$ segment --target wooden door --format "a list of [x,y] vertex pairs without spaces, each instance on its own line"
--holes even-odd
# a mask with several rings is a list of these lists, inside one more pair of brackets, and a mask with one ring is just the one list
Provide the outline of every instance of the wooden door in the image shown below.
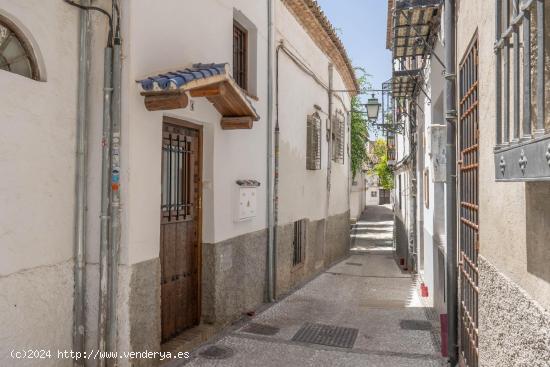
[[165,342],[185,330],[198,324],[200,320],[200,246],[201,160],[201,130],[187,123],[165,118],[163,126],[162,153],[162,194],[160,216],[161,301],[162,341]]

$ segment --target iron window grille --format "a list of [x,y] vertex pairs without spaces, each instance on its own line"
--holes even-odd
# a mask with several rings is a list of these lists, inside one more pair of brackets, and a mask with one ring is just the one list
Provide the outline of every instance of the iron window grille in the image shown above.
[[478,315],[479,293],[479,270],[478,265],[479,243],[479,175],[480,171],[479,138],[480,111],[479,102],[479,58],[478,41],[476,35],[460,65],[459,84],[460,112],[459,125],[459,148],[460,152],[459,177],[459,189],[460,215],[458,239],[459,239],[459,321],[460,326],[459,339],[460,352],[462,365],[469,367],[475,367],[479,366],[478,336],[479,320]]
[[306,220],[302,219],[295,222],[294,221],[293,244],[293,266],[297,266],[303,263],[305,259],[306,230]]
[[318,113],[313,113],[315,114],[307,116],[307,131],[306,154],[306,168],[309,170],[320,170],[321,168],[321,119]]
[[193,153],[192,148],[192,142],[191,138],[185,135],[178,133],[178,127],[166,126],[163,134],[162,157],[162,192],[161,203],[162,223],[166,222],[185,221],[193,219],[193,209],[194,205],[193,200],[194,184],[192,178],[194,169],[191,157]]
[[13,23],[0,15],[0,69],[24,76],[36,80],[40,80],[36,59],[29,42],[25,38]]
[[332,157],[333,161],[344,165],[345,145],[345,116],[341,111],[337,111],[335,115],[332,120],[332,137],[333,141],[332,148]]
[[236,82],[243,90],[247,90],[248,76],[248,33],[246,29],[236,21],[234,21],[233,26],[233,77]]
[[550,108],[550,66],[549,44],[550,26],[548,20],[550,9],[546,0],[511,0],[496,2],[496,40],[495,44],[496,64],[495,72],[496,94],[496,143],[494,159],[496,181],[550,180],[550,116],[547,112]]

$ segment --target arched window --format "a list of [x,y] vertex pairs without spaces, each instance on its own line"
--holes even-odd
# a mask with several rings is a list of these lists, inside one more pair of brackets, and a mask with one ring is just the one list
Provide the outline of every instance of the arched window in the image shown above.
[[35,56],[29,43],[25,38],[20,30],[14,24],[4,17],[0,16],[0,70],[4,70],[18,74],[35,80],[39,80],[39,74]]

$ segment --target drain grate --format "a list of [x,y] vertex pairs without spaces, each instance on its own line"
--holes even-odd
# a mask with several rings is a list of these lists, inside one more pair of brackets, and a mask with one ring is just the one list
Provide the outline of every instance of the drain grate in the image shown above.
[[401,329],[408,330],[414,330],[429,331],[432,329],[432,325],[429,321],[415,320],[400,320],[400,325]]
[[230,348],[229,347],[214,345],[212,345],[207,347],[200,352],[199,351],[199,356],[200,356],[207,359],[219,359],[217,360],[225,359],[229,358],[234,355],[234,351]]
[[357,337],[358,329],[334,326],[328,325],[307,323],[293,336],[292,341],[329,346],[344,348],[352,348]]
[[268,325],[256,323],[251,323],[241,330],[244,332],[255,334],[270,336],[274,335],[278,333],[280,329],[276,327]]
[[358,266],[362,266],[362,264],[360,263],[348,262],[344,263],[347,265]]

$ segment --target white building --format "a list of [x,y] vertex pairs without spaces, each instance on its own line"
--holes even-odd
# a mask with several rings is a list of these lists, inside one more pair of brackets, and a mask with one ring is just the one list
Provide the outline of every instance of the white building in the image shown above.
[[[121,67],[120,86],[114,85],[112,115],[114,126],[120,121],[121,133],[103,135],[103,94],[112,95],[104,86],[104,50],[109,36],[107,17],[96,11],[84,12],[62,1],[0,0],[0,62],[7,61],[0,69],[0,106],[2,146],[0,169],[4,174],[0,191],[0,294],[0,365],[12,365],[8,350],[33,346],[54,350],[95,349],[103,327],[108,349],[123,351],[160,350],[162,342],[202,322],[221,326],[310,278],[347,253],[350,211],[349,122],[351,92],[330,92],[334,90],[356,90],[357,86],[350,62],[332,27],[313,0],[247,0],[145,1],[117,1],[120,11]],[[105,230],[111,248],[118,229],[101,224],[117,219],[117,208],[100,216],[102,186],[115,204],[120,193],[120,237],[117,268],[106,266],[109,252],[100,257],[101,229]],[[77,248],[85,242],[85,303],[79,303]],[[77,153],[79,136],[87,147],[86,166],[77,166]],[[102,183],[102,150],[110,143],[112,156]],[[112,1],[102,0],[92,4],[111,13]],[[39,365],[71,365],[72,361],[51,359]],[[79,187],[87,204],[79,207],[74,187]],[[124,365],[149,365],[149,360],[120,361]],[[21,66],[8,51],[26,54]],[[116,305],[116,323],[111,322],[109,305]],[[77,167],[82,167],[85,180],[77,181]],[[88,78],[78,78],[89,64]],[[77,121],[85,122],[85,130],[77,130]],[[79,64],[82,49],[90,53]],[[101,307],[100,289],[106,290]],[[116,107],[118,89],[122,105]]]

